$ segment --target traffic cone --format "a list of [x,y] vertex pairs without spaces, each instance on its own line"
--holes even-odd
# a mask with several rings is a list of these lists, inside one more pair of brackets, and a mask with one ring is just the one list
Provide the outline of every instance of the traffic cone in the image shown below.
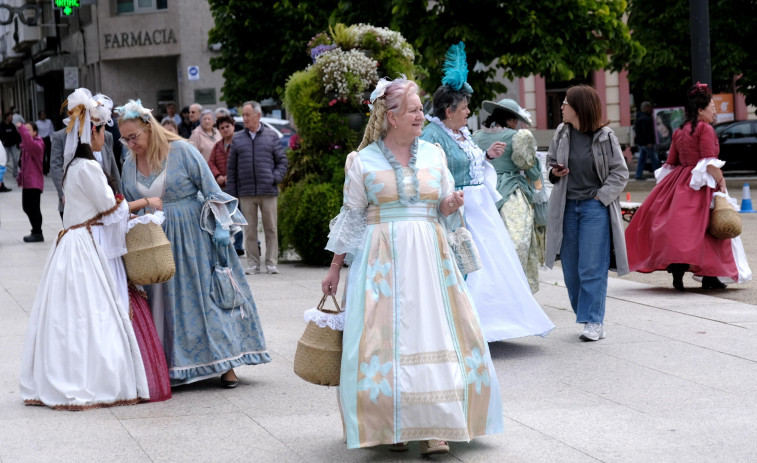
[[757,211],[753,210],[749,184],[745,183],[743,187],[742,195],[742,199],[740,213],[753,213],[757,212]]

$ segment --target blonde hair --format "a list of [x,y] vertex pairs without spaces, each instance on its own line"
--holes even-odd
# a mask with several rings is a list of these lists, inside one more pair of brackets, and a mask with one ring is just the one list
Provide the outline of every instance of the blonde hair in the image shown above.
[[[167,130],[150,114],[146,123],[142,118],[138,117],[119,121],[120,123],[133,122],[137,124],[141,130],[148,129],[148,146],[146,154],[146,159],[152,172],[156,172],[161,170],[163,161],[167,156],[170,149],[170,143],[174,141],[186,141],[181,136]],[[134,156],[134,152],[130,150],[131,155]]]
[[403,77],[394,80],[384,88],[383,94],[374,100],[370,117],[365,130],[363,138],[358,148],[358,152],[366,146],[385,136],[388,130],[389,124],[387,116],[387,112],[391,112],[397,115],[401,114],[406,108],[406,101],[411,92],[417,93],[419,89],[418,85],[414,82]]

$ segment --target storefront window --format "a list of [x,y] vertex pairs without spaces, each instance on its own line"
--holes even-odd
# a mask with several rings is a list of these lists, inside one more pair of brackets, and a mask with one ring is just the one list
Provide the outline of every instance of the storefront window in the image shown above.
[[167,9],[167,0],[116,0],[117,14],[125,14],[139,12],[143,12],[163,9]]

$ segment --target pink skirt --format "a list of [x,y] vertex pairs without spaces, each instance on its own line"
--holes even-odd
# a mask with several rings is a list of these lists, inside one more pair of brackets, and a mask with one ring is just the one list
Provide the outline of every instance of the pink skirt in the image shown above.
[[150,402],[159,402],[171,398],[171,389],[167,365],[162,345],[156,331],[145,294],[132,285],[129,285],[129,298],[132,311],[132,323],[137,339],[145,369],[150,397]]

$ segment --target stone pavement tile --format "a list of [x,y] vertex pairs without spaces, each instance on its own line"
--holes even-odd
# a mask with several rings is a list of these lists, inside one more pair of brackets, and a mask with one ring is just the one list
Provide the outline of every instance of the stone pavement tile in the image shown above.
[[301,461],[298,455],[248,416],[240,412],[203,415],[175,416],[151,418],[139,418],[122,420],[121,424],[149,457],[153,462],[247,462],[260,461],[297,462]]
[[291,361],[274,354],[273,361],[262,368],[256,367],[237,370],[241,381],[249,374],[253,377],[255,382],[253,386],[247,388],[243,383],[226,396],[227,400],[240,410],[246,413],[256,421],[268,417],[294,417],[301,415],[338,413],[336,388],[312,384],[298,377],[293,371],[293,365]]
[[757,392],[757,364],[753,361],[690,344],[682,342],[671,342],[669,343],[654,343],[640,344],[631,350],[616,346],[608,345],[596,348],[609,355],[657,371],[716,389],[738,394],[752,394]]
[[[178,387],[172,388],[172,398],[166,401],[151,403],[143,403],[127,407],[117,407],[112,409],[113,414],[120,420],[144,418],[152,418],[186,416],[198,416],[233,413],[238,410],[227,398],[227,390],[220,387],[218,377],[205,380]],[[240,384],[236,390],[247,388],[246,384]]]
[[629,452],[642,446],[661,446],[665,443],[659,424],[651,420],[644,414],[602,398],[594,396],[571,407],[553,408],[548,411],[542,410],[526,410],[509,414],[509,418],[552,439],[566,443],[574,449],[598,460],[605,461],[612,455],[621,452]]
[[29,317],[19,306],[14,307],[11,303],[10,307],[0,309],[0,320],[3,320],[0,324],[0,338],[8,336],[9,337],[24,337],[26,334]]
[[101,461],[128,462],[151,462],[150,458],[119,421],[113,418],[108,409],[90,410],[83,412],[58,411],[45,407],[27,407],[27,418],[17,417],[11,420],[0,419],[0,459],[4,462],[97,462]]

